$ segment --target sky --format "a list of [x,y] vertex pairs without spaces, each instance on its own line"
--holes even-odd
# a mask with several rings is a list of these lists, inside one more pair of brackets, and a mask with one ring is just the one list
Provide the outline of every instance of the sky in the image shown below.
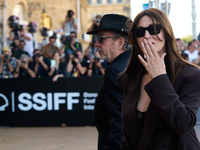
[[[192,26],[192,21],[193,23],[192,16],[192,0],[168,0],[168,3],[171,3],[171,6],[170,13],[168,17],[170,21],[176,38],[181,38],[185,36],[193,35]],[[139,12],[143,10],[143,3],[147,3],[150,1],[148,0],[132,0],[131,3],[131,18],[134,19],[134,18]],[[200,31],[200,0],[195,0],[196,18],[196,34],[198,37],[198,35]],[[165,0],[160,0],[160,3],[165,2]],[[140,7],[137,7],[138,6]]]

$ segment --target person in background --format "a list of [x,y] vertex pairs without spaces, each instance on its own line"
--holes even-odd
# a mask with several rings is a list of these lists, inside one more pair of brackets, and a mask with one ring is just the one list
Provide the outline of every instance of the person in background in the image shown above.
[[60,56],[59,51],[57,51],[53,53],[52,57],[53,59],[51,61],[51,67],[53,67],[52,71],[53,70],[52,78],[54,79],[51,79],[55,82],[59,79],[57,78],[65,77],[66,75],[66,64],[61,62],[60,61],[61,57]]
[[17,60],[18,64],[14,73],[14,77],[17,78],[21,78],[28,77],[35,78],[36,76],[34,70],[31,69],[34,69],[30,67],[30,65],[29,61],[30,57],[28,55],[24,54],[23,53],[20,57],[20,60]]
[[[93,34],[95,35],[92,35],[92,39],[90,43],[89,44],[88,48],[90,52],[90,58],[94,57],[94,55],[97,51],[96,47],[94,45],[97,39],[97,35]],[[94,19],[92,24],[88,30],[87,31],[87,32],[91,32],[90,31],[98,29],[102,16],[100,15],[96,15],[95,19]]]
[[77,36],[76,32],[73,32],[73,30],[70,34],[70,36],[65,37],[64,42],[63,40],[63,45],[60,51],[60,55],[66,54],[65,55],[65,60],[66,64],[68,64],[69,58],[69,54],[75,54],[76,56],[76,52],[81,51],[82,53],[82,47],[81,43],[77,42],[76,42],[75,38],[76,40]]
[[188,50],[185,50],[184,53],[188,54],[189,60],[189,62],[194,63],[192,62],[196,59],[198,59],[199,53],[199,51],[197,49],[197,45],[195,41],[192,41],[188,43]]
[[48,73],[52,72],[52,68],[50,66],[50,60],[47,58],[43,57],[43,56],[39,50],[37,49],[35,49],[34,52],[33,62],[31,64],[31,69],[32,67],[35,73],[37,78],[47,77],[51,77],[49,76],[53,75]]
[[188,54],[184,53],[181,54],[181,55],[183,59],[184,59],[189,62],[189,59]]
[[51,36],[49,39],[49,44],[46,45],[41,48],[41,52],[44,58],[45,57],[51,59],[52,59],[52,55],[54,52],[59,50],[57,46],[54,46],[55,40],[56,42],[56,37],[55,36]]
[[101,60],[100,57],[99,53],[97,52],[95,53],[93,58],[91,58],[90,63],[88,69],[87,75],[90,76],[101,76],[105,74],[105,70],[107,66],[107,61],[105,60]]
[[179,53],[182,54],[184,50],[185,51],[187,48],[187,46],[182,39],[178,38],[176,39],[176,43],[178,47]]
[[122,127],[121,114],[122,96],[119,88],[117,84],[117,75],[125,69],[130,56],[130,52],[131,48],[130,44],[128,42],[128,36],[129,28],[126,26],[131,23],[130,19],[124,16],[115,14],[105,14],[102,18],[98,29],[86,33],[89,34],[97,34],[97,40],[95,44],[101,59],[108,61],[110,63],[105,71],[104,78],[104,82],[99,92],[95,103],[94,114],[95,124],[98,131],[98,150],[119,150],[121,146],[121,141],[123,137],[123,131]]
[[20,38],[19,36],[20,40],[24,40],[25,42],[25,44],[24,51],[28,53],[31,58],[33,55],[33,49],[34,51],[33,44],[33,38],[31,34],[32,33],[26,33],[24,28],[23,26],[20,32]]
[[117,80],[123,96],[122,113],[122,119],[124,135],[121,150],[192,150],[196,150],[200,149],[200,145],[194,127],[196,123],[196,117],[200,104],[200,69],[199,67],[184,60],[181,56],[178,50],[172,28],[168,18],[162,10],[154,8],[150,8],[138,13],[130,27],[129,38],[129,42],[133,47],[131,56],[126,70],[119,74]]
[[13,43],[9,46],[13,48],[11,48],[12,52],[12,57],[14,57],[19,60],[21,55],[25,53],[24,51],[20,46],[20,39],[17,37],[16,36],[13,40]]
[[66,15],[64,23],[62,24],[62,28],[65,33],[65,35],[69,35],[72,31],[77,33],[77,27],[78,23],[76,19],[74,17],[74,12],[72,10],[68,10],[67,15]]
[[7,46],[5,49],[4,47],[3,53],[0,58],[0,78],[14,78],[14,73],[17,66],[17,63],[16,59],[12,58],[11,55],[12,57],[12,53],[11,48],[10,50]]
[[67,76],[77,77],[86,76],[87,74],[88,63],[83,59],[83,55],[81,51],[77,51],[76,53],[70,54],[69,55],[69,61],[67,65]]

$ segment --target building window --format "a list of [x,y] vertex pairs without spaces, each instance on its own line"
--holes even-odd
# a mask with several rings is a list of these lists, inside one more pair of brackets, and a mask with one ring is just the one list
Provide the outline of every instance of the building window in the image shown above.
[[101,0],[97,0],[97,4],[101,4]]
[[111,0],[107,0],[107,3],[110,4],[111,2]]
[[91,0],[87,0],[89,5],[91,4]]
[[122,3],[122,0],[118,0],[118,3]]

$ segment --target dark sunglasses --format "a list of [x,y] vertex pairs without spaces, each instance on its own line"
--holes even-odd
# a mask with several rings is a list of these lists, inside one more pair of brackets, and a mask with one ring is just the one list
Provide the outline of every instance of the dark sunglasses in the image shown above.
[[118,38],[120,37],[115,37],[103,36],[97,36],[97,41],[98,39],[99,43],[102,43],[103,39],[108,38]]
[[145,34],[146,29],[149,33],[149,34],[154,35],[159,34],[161,30],[162,26],[161,24],[155,24],[155,30],[154,31],[154,26],[152,25],[149,26],[145,28],[141,27],[135,28],[137,29],[133,29],[130,31],[132,31],[135,37],[140,38],[138,37],[143,37]]

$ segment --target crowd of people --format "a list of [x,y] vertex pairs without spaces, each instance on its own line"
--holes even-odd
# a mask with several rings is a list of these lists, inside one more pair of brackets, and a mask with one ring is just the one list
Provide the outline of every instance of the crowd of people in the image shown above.
[[[12,78],[29,77],[33,78],[50,77],[55,81],[60,77],[70,77],[93,76],[100,76],[104,75],[106,67],[108,66],[108,61],[100,59],[97,49],[94,45],[97,40],[97,36],[92,34],[92,39],[88,46],[87,50],[83,50],[81,43],[78,42],[77,35],[77,21],[74,17],[74,13],[71,9],[67,13],[65,20],[62,25],[63,35],[61,40],[62,46],[57,48],[56,43],[57,38],[55,34],[49,37],[46,41],[39,45],[34,35],[35,30],[28,29],[28,33],[23,26],[16,31],[16,27],[10,26],[9,43],[9,47],[5,48],[2,53],[0,60],[0,78]],[[200,65],[200,41],[197,40],[193,40],[186,45],[182,39],[176,39],[176,40],[179,51],[183,58],[188,61],[195,64]],[[93,22],[87,31],[90,32],[90,31],[98,29],[102,16],[98,14],[93,21]],[[37,25],[30,25],[29,23],[29,28]]]
[[[9,20],[13,21],[15,25],[10,24],[9,40],[8,45],[2,52],[0,59],[0,78],[21,78],[25,77],[34,78],[40,78],[47,77],[52,78],[53,81],[57,81],[61,77],[71,77],[94,76],[100,76],[104,75],[104,71],[108,64],[106,60],[101,60],[96,48],[93,46],[97,39],[93,36],[92,40],[89,44],[87,49],[83,51],[81,43],[78,42],[77,33],[77,21],[74,17],[74,13],[71,9],[67,13],[65,20],[62,26],[63,31],[60,40],[62,45],[59,48],[56,43],[57,37],[55,33],[49,37],[48,37],[47,33],[42,33],[44,39],[41,44],[38,43],[34,35],[35,29],[31,30],[29,28],[36,26],[31,24],[27,30],[22,26],[15,22],[20,20],[19,18],[11,16]],[[93,22],[88,31],[98,28],[101,19],[101,15],[97,15]],[[45,29],[46,31],[49,29]]]

